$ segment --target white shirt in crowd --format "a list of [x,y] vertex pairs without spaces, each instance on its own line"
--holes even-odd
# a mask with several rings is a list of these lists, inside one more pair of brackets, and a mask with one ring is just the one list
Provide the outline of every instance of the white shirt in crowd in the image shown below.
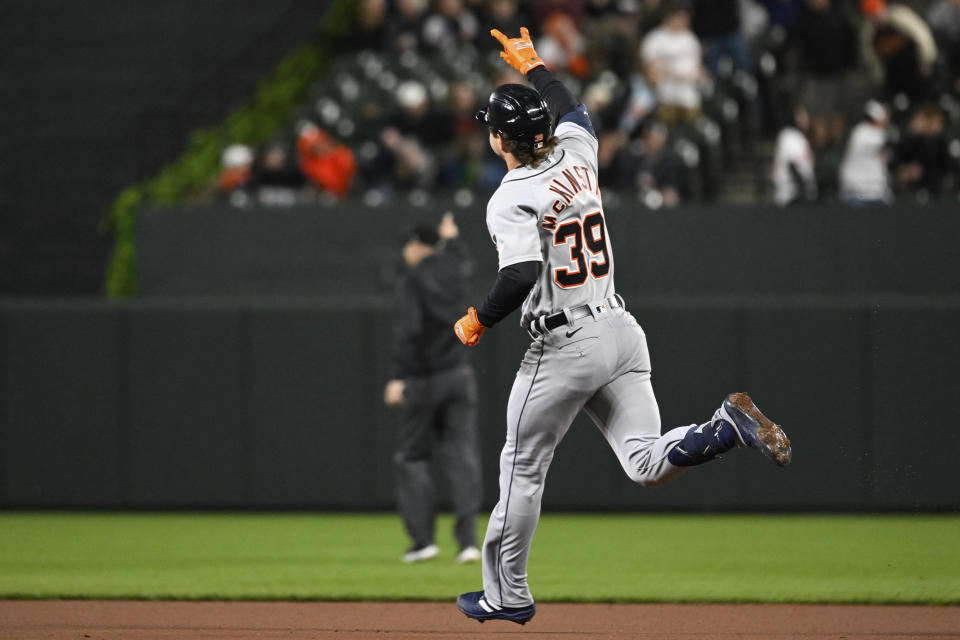
[[[795,127],[784,127],[777,136],[773,161],[772,175],[775,203],[780,206],[786,205],[802,196],[808,199],[816,198],[816,186],[814,170],[814,157],[809,142],[803,133]],[[803,184],[798,184],[790,168],[792,164],[803,179]]]
[[840,190],[841,198],[847,201],[889,202],[892,198],[885,152],[886,136],[885,128],[866,122],[861,122],[852,130],[839,171]]
[[654,66],[661,71],[656,88],[657,97],[662,104],[693,109],[699,108],[700,104],[699,79],[702,54],[700,44],[696,36],[690,31],[675,31],[657,27],[644,38],[641,47],[641,57],[645,64]]

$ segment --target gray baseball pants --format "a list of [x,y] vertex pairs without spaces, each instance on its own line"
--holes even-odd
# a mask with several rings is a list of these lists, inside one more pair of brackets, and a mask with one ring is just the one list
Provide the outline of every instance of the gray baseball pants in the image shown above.
[[667,453],[694,425],[676,428],[662,435],[659,413],[651,382],[651,366],[645,335],[633,316],[622,308],[604,310],[537,336],[526,352],[514,382],[507,406],[507,434],[500,460],[500,498],[490,517],[483,548],[483,584],[487,602],[500,607],[525,607],[534,602],[527,584],[526,568],[531,541],[538,522],[546,474],[556,448],[581,408],[591,417],[616,454],[625,472],[635,483],[654,487],[677,477],[690,467],[673,466],[667,459]]
[[479,453],[476,435],[476,415],[477,393],[474,371],[467,364],[425,376],[410,377],[405,380],[404,400],[394,454],[397,504],[414,549],[434,543],[435,518],[434,487],[431,463],[436,454],[443,461],[456,519],[454,537],[461,548],[476,545],[476,516],[480,506],[481,494]]

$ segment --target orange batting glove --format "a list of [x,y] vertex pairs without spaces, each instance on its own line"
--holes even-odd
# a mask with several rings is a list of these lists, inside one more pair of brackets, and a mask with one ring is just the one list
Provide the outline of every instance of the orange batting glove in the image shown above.
[[486,326],[480,323],[477,317],[475,307],[470,307],[466,315],[456,322],[454,326],[454,330],[457,336],[462,343],[470,347],[474,346],[478,343],[486,328]]
[[517,70],[525,75],[532,69],[545,64],[539,57],[535,50],[527,28],[521,26],[521,38],[509,38],[495,28],[490,31],[491,35],[498,40],[505,50],[500,53],[500,57]]

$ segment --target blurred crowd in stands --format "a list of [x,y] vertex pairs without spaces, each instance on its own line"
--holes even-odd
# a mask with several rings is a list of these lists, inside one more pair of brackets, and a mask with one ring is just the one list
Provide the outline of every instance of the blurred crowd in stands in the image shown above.
[[465,207],[497,187],[506,169],[487,145],[487,132],[473,117],[495,85],[524,79],[499,59],[499,48],[488,32],[492,27],[514,37],[527,25],[542,59],[588,107],[599,136],[600,179],[605,198],[655,209],[685,202],[775,203],[779,205],[817,201],[839,201],[854,204],[957,201],[960,185],[960,0],[890,3],[873,0],[357,0],[354,29],[285,131],[259,150],[235,144],[224,151],[220,193],[233,204],[282,206],[305,202],[332,203],[349,195],[375,206],[402,197],[417,205],[443,192]]

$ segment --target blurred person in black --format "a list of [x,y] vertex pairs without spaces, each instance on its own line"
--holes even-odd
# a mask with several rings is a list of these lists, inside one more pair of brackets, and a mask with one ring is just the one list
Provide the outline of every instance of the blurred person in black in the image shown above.
[[773,30],[785,30],[790,28],[798,16],[800,10],[804,0],[759,0],[758,4],[764,8],[767,14],[769,27]]
[[456,516],[454,536],[459,546],[458,563],[475,562],[481,558],[477,545],[475,520],[480,504],[480,471],[476,432],[477,391],[474,372],[465,360],[466,354],[450,327],[459,317],[467,301],[474,264],[460,238],[452,213],[446,213],[438,228],[423,224],[415,225],[406,237],[402,255],[407,268],[396,284],[393,314],[392,378],[384,389],[384,404],[400,408],[400,422],[393,459],[395,468],[397,504],[413,546],[401,558],[410,563],[432,559],[440,553],[435,541],[434,491],[431,468],[435,446],[439,449],[448,476],[450,495]]
[[727,57],[732,64],[732,68],[745,72],[752,76],[754,66],[750,49],[741,31],[741,9],[739,0],[694,0],[693,5],[692,29],[703,45],[705,66],[714,77],[718,75],[721,59]]
[[956,176],[956,160],[950,155],[945,130],[945,120],[943,112],[934,103],[924,103],[912,116],[906,133],[894,147],[892,168],[898,187],[913,194],[917,200],[924,203],[930,199],[938,197]]
[[637,65],[636,53],[641,35],[642,15],[640,2],[621,2],[617,0],[590,0],[586,6],[584,22],[581,27],[586,43],[586,52],[590,68],[597,74],[601,74],[605,71],[612,71],[619,79],[627,79],[635,72]]
[[400,83],[395,91],[396,101],[399,108],[390,122],[401,134],[412,137],[431,147],[448,142],[454,134],[452,118],[446,105],[435,105],[431,103],[430,96],[425,84],[417,80],[411,79]]
[[[599,111],[587,104],[599,135],[598,155],[599,179],[601,186],[611,186],[617,188],[633,188],[635,184],[635,171],[638,154],[633,152],[639,144],[644,125],[650,122],[656,105],[656,99],[642,72],[637,71],[629,76],[624,84],[623,95],[618,98],[613,96],[610,103],[605,109]],[[584,101],[586,105],[592,87],[588,87]]]
[[806,0],[788,34],[787,48],[794,60],[793,64],[797,69],[801,87],[799,94],[800,100],[810,117],[812,147],[818,151],[842,143],[846,132],[846,111],[851,110],[857,97],[851,90],[851,75],[858,62],[856,43],[857,32],[852,18],[842,6],[832,0]]
[[420,52],[423,48],[421,35],[426,9],[426,2],[422,0],[394,0],[393,9],[387,20],[387,29],[386,44],[393,53],[402,53],[407,51]]
[[399,109],[388,125],[381,130],[375,156],[365,168],[366,183],[385,190],[423,188],[432,188],[437,172],[436,146],[451,141],[453,123],[448,114],[432,109],[426,87],[416,80],[406,80],[396,88],[396,98]]
[[928,97],[933,87],[932,78],[938,53],[933,34],[924,20],[905,4],[887,4],[885,0],[861,0],[861,8],[865,19],[860,34],[862,53],[876,80],[883,85],[887,98],[892,99],[903,93],[913,105]]
[[433,0],[433,11],[428,14],[423,23],[422,42],[430,53],[441,53],[447,55],[451,55],[464,48],[471,47],[477,36],[479,27],[479,22],[469,7],[465,6],[463,0]]
[[638,195],[645,205],[651,208],[673,208],[679,203],[681,194],[686,190],[686,182],[685,167],[682,161],[668,146],[669,138],[667,128],[659,121],[652,121],[645,126],[642,139],[643,149],[636,166],[635,178]]
[[925,17],[942,52],[945,65],[948,87],[955,95],[960,95],[960,0],[940,0],[930,6]]

